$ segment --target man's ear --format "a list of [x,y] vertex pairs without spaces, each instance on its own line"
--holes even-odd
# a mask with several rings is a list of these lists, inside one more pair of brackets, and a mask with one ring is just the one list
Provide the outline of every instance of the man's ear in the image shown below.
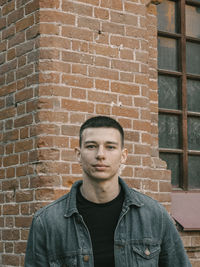
[[121,162],[123,165],[126,161],[128,156],[128,150],[125,148],[123,148],[122,153]]
[[76,147],[75,150],[76,157],[78,162],[81,164],[81,156],[80,147]]

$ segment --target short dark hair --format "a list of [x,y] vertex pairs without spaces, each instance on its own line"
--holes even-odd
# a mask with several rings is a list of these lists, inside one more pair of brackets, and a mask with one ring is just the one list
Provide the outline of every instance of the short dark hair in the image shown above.
[[82,137],[83,131],[87,128],[98,128],[102,127],[109,128],[113,128],[117,129],[120,133],[121,137],[121,143],[123,148],[124,144],[124,132],[122,126],[114,119],[110,117],[106,116],[95,116],[97,117],[93,117],[85,121],[82,125],[80,129],[79,140],[79,144],[81,148],[82,142]]

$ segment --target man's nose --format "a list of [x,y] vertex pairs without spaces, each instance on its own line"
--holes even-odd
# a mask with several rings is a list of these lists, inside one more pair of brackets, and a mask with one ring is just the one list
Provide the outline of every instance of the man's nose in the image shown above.
[[99,146],[97,152],[96,157],[99,158],[105,158],[105,152],[103,146]]

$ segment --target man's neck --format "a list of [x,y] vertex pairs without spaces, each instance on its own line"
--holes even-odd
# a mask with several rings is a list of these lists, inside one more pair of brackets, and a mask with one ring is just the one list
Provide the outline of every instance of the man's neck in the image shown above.
[[118,180],[110,180],[99,182],[100,181],[97,182],[93,181],[93,182],[86,180],[88,179],[83,179],[83,184],[82,184],[80,189],[83,196],[83,197],[92,202],[97,203],[106,203],[113,200],[113,199],[117,197],[120,191],[120,186]]

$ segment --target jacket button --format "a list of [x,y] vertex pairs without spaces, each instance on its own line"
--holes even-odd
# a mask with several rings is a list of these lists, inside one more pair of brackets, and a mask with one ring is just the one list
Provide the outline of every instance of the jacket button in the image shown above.
[[85,261],[83,262],[88,262],[89,260],[89,255],[84,255],[83,260]]
[[145,253],[145,255],[149,256],[151,254],[148,248],[146,248]]

